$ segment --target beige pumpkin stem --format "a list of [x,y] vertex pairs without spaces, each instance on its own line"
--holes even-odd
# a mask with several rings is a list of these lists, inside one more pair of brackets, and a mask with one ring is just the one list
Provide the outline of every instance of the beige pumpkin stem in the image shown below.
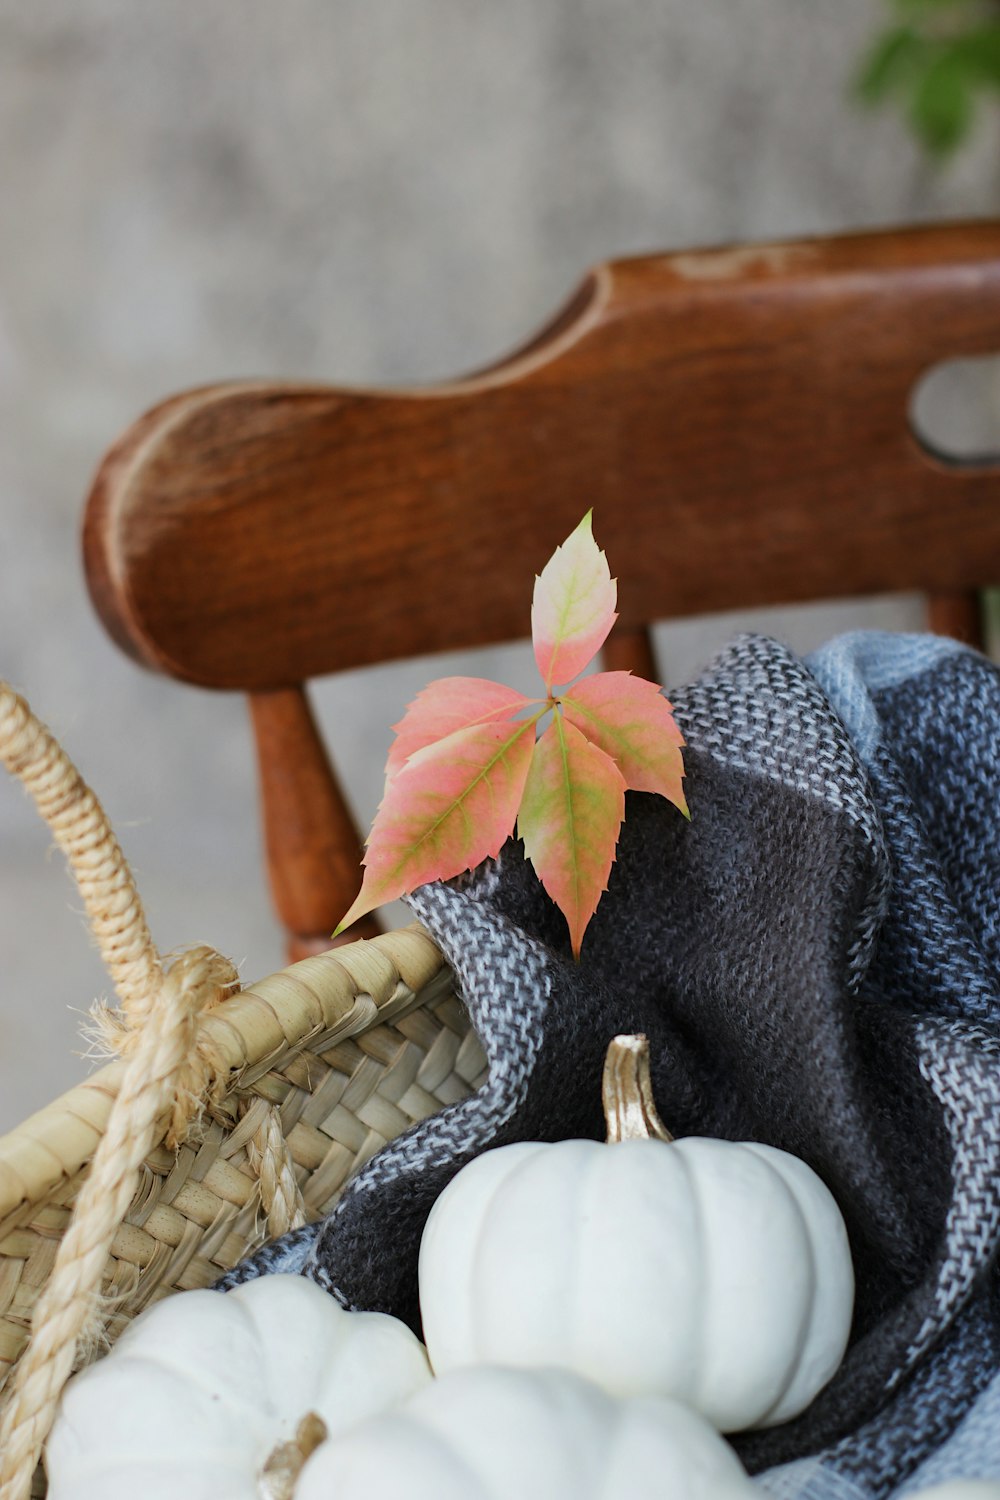
[[293,1439],[277,1446],[266,1462],[260,1476],[260,1490],[263,1500],[293,1500],[296,1484],[302,1469],[310,1456],[328,1438],[328,1429],[322,1418],[314,1412],[309,1412],[300,1422]]
[[674,1138],[659,1116],[653,1096],[648,1038],[644,1035],[620,1035],[612,1040],[607,1050],[602,1080],[602,1099],[607,1128],[607,1143],[615,1143],[627,1140],[652,1139],[671,1142]]

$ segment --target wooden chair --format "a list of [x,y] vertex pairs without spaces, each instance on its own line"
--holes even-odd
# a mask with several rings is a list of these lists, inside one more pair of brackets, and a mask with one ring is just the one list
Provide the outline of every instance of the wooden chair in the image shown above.
[[142,664],[198,685],[248,692],[257,744],[270,879],[294,958],[323,945],[359,885],[359,841],[318,734],[303,685],[309,678],[395,658],[516,639],[526,633],[528,583],[555,546],[593,505],[600,537],[622,579],[619,620],[605,662],[655,677],[647,622],[722,610],[919,588],[928,591],[933,629],[979,641],[975,588],[1000,580],[1000,467],[950,465],[924,449],[912,433],[908,411],[916,382],[937,361],[1000,350],[1000,223],[981,223],[632,259],[599,266],[548,329],[510,359],[471,377],[417,390],[365,391],[269,382],[219,384],[178,395],[142,417],[109,452],[96,477],[85,520],[85,564],[94,601],[113,638]]

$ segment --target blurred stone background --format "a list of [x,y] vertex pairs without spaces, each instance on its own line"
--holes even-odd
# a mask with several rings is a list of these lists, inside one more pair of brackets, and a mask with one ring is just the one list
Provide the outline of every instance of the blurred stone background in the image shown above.
[[[281,964],[281,941],[264,892],[249,734],[242,700],[179,688],[134,668],[103,635],[86,596],[77,546],[81,503],[100,453],[143,408],[178,388],[230,376],[291,376],[358,384],[433,379],[482,364],[522,340],[556,308],[592,261],[634,252],[997,212],[1000,187],[997,120],[989,116],[950,166],[930,168],[893,115],[862,114],[847,96],[856,60],[883,16],[877,0],[698,0],[508,0],[493,6],[466,0],[180,0],[159,7],[112,0],[0,0],[0,668],[59,734],[105,803],[136,868],[161,947],[207,939],[239,960],[248,980]],[[0,1130],[80,1075],[76,1014],[107,988],[67,876],[32,808],[14,785],[0,785]],[[389,725],[426,679],[455,669],[521,680],[531,660],[518,646],[480,656],[387,668],[319,685],[317,698],[362,825],[377,805]],[[850,623],[919,626],[919,600],[754,615],[751,621],[806,649]],[[723,617],[661,630],[659,645],[670,682],[689,676],[746,618]],[[952,400],[958,423],[972,406]]]

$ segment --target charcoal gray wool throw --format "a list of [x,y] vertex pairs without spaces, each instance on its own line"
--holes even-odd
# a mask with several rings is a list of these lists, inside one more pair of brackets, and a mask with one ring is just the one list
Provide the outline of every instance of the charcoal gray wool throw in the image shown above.
[[269,1271],[300,1270],[350,1306],[388,1310],[418,1327],[416,1264],[420,1233],[434,1199],[462,1164],[487,1148],[519,1140],[604,1136],[599,1085],[605,1048],[616,1032],[648,1034],[659,1109],[674,1132],[770,1142],[807,1160],[835,1193],[849,1229],[858,1284],[852,1343],[839,1373],[803,1415],[777,1428],[732,1439],[765,1493],[784,1500],[887,1500],[955,1476],[1000,1478],[1000,761],[1000,672],[982,657],[942,638],[851,634],[802,661],[770,638],[740,637],[692,684],[671,694],[685,739],[690,826],[660,797],[629,793],[616,866],[575,964],[564,924],[514,842],[467,878],[421,888],[410,901],[449,959],[490,1063],[486,1086],[392,1142],[359,1172],[327,1220],[287,1236],[226,1277],[224,1287]]

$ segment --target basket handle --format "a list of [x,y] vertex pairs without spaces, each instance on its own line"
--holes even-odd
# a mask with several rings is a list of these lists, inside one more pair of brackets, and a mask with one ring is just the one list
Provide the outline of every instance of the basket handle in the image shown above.
[[126,859],[101,804],[47,728],[9,684],[0,679],[0,762],[25,786],[67,860],[82,897],[93,934],[129,1022],[138,1023],[162,981],[162,963],[148,927],[142,902]]
[[[52,1272],[34,1307],[31,1337],[15,1369],[0,1423],[0,1500],[27,1500],[38,1460],[78,1349],[100,1319],[98,1290],[114,1234],[133,1200],[144,1158],[162,1136],[164,1119],[173,1116],[167,1139],[179,1138],[213,1084],[211,1061],[197,1049],[198,1018],[239,983],[234,967],[208,947],[180,954],[166,970],[152,939],[132,873],[100,803],[49,731],[8,684],[0,680],[0,761],[26,786],[67,859],[79,887],[100,950],[122,1004],[121,1049],[126,1059],[121,1085],[57,1251]],[[274,1233],[304,1222],[305,1211],[276,1109],[270,1109],[259,1126],[250,1153]]]

